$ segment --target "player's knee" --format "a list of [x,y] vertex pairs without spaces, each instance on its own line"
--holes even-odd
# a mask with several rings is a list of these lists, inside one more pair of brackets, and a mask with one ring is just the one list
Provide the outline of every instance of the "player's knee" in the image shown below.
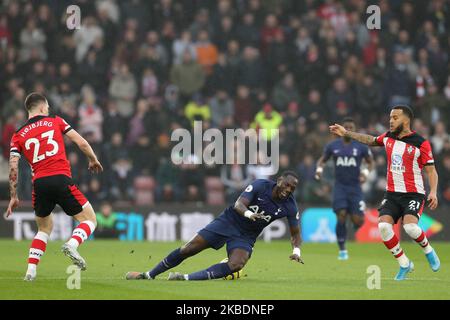
[[186,244],[180,247],[180,254],[186,257],[191,256],[193,253],[192,247],[187,244]]
[[180,254],[186,258],[194,255],[200,251],[201,251],[196,244],[196,243],[189,242],[180,247]]
[[228,266],[229,266],[232,272],[236,272],[244,268],[245,264],[246,264],[246,260],[244,259],[230,259],[228,262]]
[[386,222],[379,222],[378,226],[379,230],[381,236],[384,241],[389,240],[393,235],[393,228],[391,224]]
[[364,219],[363,217],[355,216],[354,216],[352,220],[353,224],[355,229],[359,229],[364,223]]
[[404,224],[404,226],[403,227],[405,231],[411,238],[416,239],[421,235],[422,231],[421,229],[417,224],[413,223]]
[[337,219],[338,219],[340,223],[345,223],[346,221],[346,212],[345,210],[342,210],[338,211],[337,215]]

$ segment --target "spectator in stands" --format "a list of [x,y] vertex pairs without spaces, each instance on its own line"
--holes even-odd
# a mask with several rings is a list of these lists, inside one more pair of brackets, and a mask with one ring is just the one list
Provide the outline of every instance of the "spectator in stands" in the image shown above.
[[186,101],[188,99],[195,93],[201,90],[205,82],[205,74],[202,68],[193,58],[189,50],[188,50],[183,53],[183,61],[181,64],[173,66],[170,72],[170,81],[179,88],[180,92],[182,96],[182,100]]
[[198,164],[201,161],[193,154],[186,156],[180,166],[179,175],[178,174],[179,179],[178,182],[180,186],[180,193],[183,201],[191,202],[196,201],[203,201],[205,197],[204,196],[204,171],[202,167]]
[[183,58],[185,51],[186,51],[190,52],[192,59],[195,60],[197,59],[196,54],[197,54],[196,47],[193,42],[192,40],[192,36],[190,32],[186,30],[184,30],[181,34],[180,38],[176,39],[173,43],[172,51],[173,55],[173,64],[176,65],[180,64],[183,62]]
[[235,111],[234,116],[235,114],[235,121],[238,126],[244,128],[248,128],[253,119],[255,114],[253,102],[250,96],[250,92],[249,88],[243,85],[239,85],[237,88],[237,95],[234,101]]
[[450,136],[446,130],[446,123],[445,123],[441,120],[440,120],[435,123],[433,136],[429,139],[432,144],[434,154],[438,155],[442,152],[445,143],[450,141]]
[[135,78],[130,72],[129,68],[127,64],[122,64],[118,73],[114,75],[111,81],[109,89],[109,94],[116,104],[119,112],[123,117],[130,117],[134,110],[134,100],[137,94],[138,89]]
[[292,73],[287,73],[279,83],[275,87],[272,92],[272,102],[278,112],[285,113],[287,109],[290,102],[296,102],[300,100],[300,98],[295,82],[294,77]]
[[157,202],[164,201],[180,201],[179,178],[179,167],[175,166],[171,161],[171,160],[165,157],[161,157],[159,163],[155,176],[157,182],[157,186],[155,192]]
[[14,92],[12,97],[8,100],[7,100],[3,106],[1,111],[1,115],[3,119],[7,119],[14,115],[16,111],[22,108],[24,99],[25,99],[25,92],[23,88],[19,87],[14,91]]
[[227,92],[224,90],[218,90],[214,96],[209,102],[211,115],[211,123],[213,127],[222,128],[225,126],[225,119],[230,117],[233,118],[234,116],[234,104],[233,100],[229,97]]
[[205,103],[204,98],[198,93],[194,95],[192,100],[185,106],[185,115],[187,119],[191,121],[191,126],[193,127],[195,121],[209,121],[211,118],[211,110],[209,105]]
[[97,225],[95,236],[97,238],[117,238],[119,234],[118,230],[116,230],[117,214],[118,213],[114,212],[112,206],[110,202],[104,201],[100,207],[100,211],[96,213]]
[[100,143],[103,139],[103,133],[102,129],[103,119],[103,115],[101,110],[95,102],[96,98],[93,89],[87,85],[85,85],[82,90],[82,94],[83,99],[81,104],[78,108],[79,112],[79,116],[78,129],[82,135],[83,134],[89,132],[93,134],[93,141],[96,143]]
[[225,191],[226,201],[231,203],[236,200],[239,195],[241,194],[243,189],[251,182],[251,178],[247,171],[247,166],[242,164],[232,164],[230,165],[223,165],[221,169],[221,181],[225,187]]
[[76,44],[76,53],[75,58],[78,63],[82,61],[87,53],[90,47],[98,37],[103,37],[103,30],[98,26],[97,21],[94,16],[87,16],[83,18],[83,23],[81,28],[77,30],[74,35],[74,39]]
[[339,121],[343,118],[350,115],[353,110],[354,104],[354,99],[345,79],[341,78],[337,78],[334,82],[332,88],[330,88],[327,94],[327,111],[329,112],[330,118],[333,122]]
[[201,30],[198,34],[197,40],[195,44],[196,48],[197,62],[202,66],[204,71],[206,75],[210,75],[212,72],[212,67],[217,63],[218,57],[218,50],[216,46],[210,40],[209,34],[207,30]]
[[280,113],[274,110],[270,103],[266,103],[261,111],[256,114],[254,121],[250,126],[258,131],[261,129],[265,130],[261,137],[267,141],[269,145],[268,149],[271,150],[270,144],[273,138],[277,133],[277,131],[282,123],[283,119]]
[[25,62],[29,61],[32,55],[32,51],[34,51],[39,59],[44,60],[47,58],[47,54],[45,46],[47,37],[43,30],[39,28],[36,24],[36,20],[30,17],[26,23],[26,27],[21,31],[20,36],[21,49],[20,52],[19,59],[21,62]]

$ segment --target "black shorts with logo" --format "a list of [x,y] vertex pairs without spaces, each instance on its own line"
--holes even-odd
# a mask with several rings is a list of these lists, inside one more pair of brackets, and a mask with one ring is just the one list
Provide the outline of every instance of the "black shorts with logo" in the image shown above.
[[33,184],[32,200],[35,213],[37,217],[47,217],[54,209],[57,203],[64,211],[67,215],[72,216],[80,213],[88,202],[86,198],[74,183],[70,177],[63,175],[56,175],[36,179]]
[[386,192],[381,204],[378,209],[379,213],[379,216],[388,215],[393,218],[395,223],[401,218],[406,215],[412,215],[420,219],[424,207],[425,201],[425,195],[418,193],[408,193],[390,192]]

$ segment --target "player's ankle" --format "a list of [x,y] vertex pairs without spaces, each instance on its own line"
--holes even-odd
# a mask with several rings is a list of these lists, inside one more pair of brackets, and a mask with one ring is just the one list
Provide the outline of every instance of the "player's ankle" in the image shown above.
[[79,245],[79,243],[76,239],[72,238],[70,239],[65,243],[68,245],[73,248],[77,249]]
[[37,269],[37,265],[32,263],[29,263],[28,265],[28,269],[26,270],[30,271],[34,271],[34,273]]

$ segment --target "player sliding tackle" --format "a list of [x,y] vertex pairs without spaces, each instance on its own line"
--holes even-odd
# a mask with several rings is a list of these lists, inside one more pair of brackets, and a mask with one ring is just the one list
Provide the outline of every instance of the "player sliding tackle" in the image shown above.
[[[438,176],[434,165],[434,161],[430,143],[411,129],[411,122],[413,118],[413,111],[407,106],[395,106],[390,113],[390,131],[376,137],[349,131],[337,124],[330,126],[330,131],[339,136],[353,139],[371,146],[384,146],[387,154],[387,184],[386,193],[379,209],[379,229],[381,237],[385,245],[399,262],[400,268],[394,280],[404,280],[409,272],[413,270],[414,266],[413,262],[409,260],[400,246],[399,240],[393,231],[393,225],[401,219],[403,223],[403,227],[407,234],[421,246],[433,271],[438,271],[440,267],[440,261],[435,251],[431,246],[423,231],[418,225],[419,220],[427,198],[429,209],[433,210],[438,206],[437,192]],[[423,167],[429,179],[430,191],[428,197],[426,198],[422,174]]]
[[262,179],[256,180],[246,188],[237,200],[234,205],[228,207],[224,212],[196,234],[189,242],[172,252],[149,272],[129,272],[125,275],[127,280],[138,279],[153,279],[158,275],[178,265],[187,258],[195,255],[208,248],[219,249],[227,244],[228,262],[215,264],[206,269],[189,274],[183,274],[176,272],[169,274],[168,280],[201,280],[220,279],[240,270],[245,266],[251,256],[254,244],[259,234],[273,221],[285,217],[289,222],[293,251],[289,259],[302,263],[300,248],[301,240],[299,222],[299,212],[295,201],[292,195],[298,183],[298,177],[292,172],[287,172],[282,174],[276,181]]
[[[349,256],[345,245],[347,234],[346,221],[349,214],[356,230],[364,224],[364,216],[365,204],[361,187],[361,183],[367,180],[369,173],[373,167],[373,159],[369,148],[365,145],[350,139],[350,136],[335,140],[326,145],[323,155],[319,158],[315,175],[316,180],[320,180],[323,172],[323,165],[332,157],[335,165],[335,182],[333,196],[333,209],[337,216],[336,235],[339,248],[338,260],[348,260]],[[344,128],[349,131],[355,131],[356,127],[353,118],[345,118],[343,121]],[[367,163],[368,168],[360,170],[363,160]]]
[[32,177],[33,187],[32,200],[38,231],[32,242],[29,250],[28,267],[24,280],[31,281],[36,278],[38,264],[45,251],[53,226],[51,213],[57,203],[67,214],[80,223],[74,230],[72,236],[62,247],[63,253],[71,259],[74,264],[85,270],[86,266],[85,260],[81,257],[77,250],[78,246],[89,237],[96,227],[96,217],[93,208],[71,179],[71,168],[66,156],[63,134],[80,148],[89,160],[88,169],[93,172],[101,172],[103,169],[89,143],[61,118],[57,116],[49,116],[49,106],[45,97],[37,93],[32,93],[25,99],[25,106],[29,115],[28,121],[14,134],[11,141],[10,158],[10,171],[9,175],[11,199],[5,216],[10,216],[19,203],[17,191],[19,157],[23,154],[32,167]]

